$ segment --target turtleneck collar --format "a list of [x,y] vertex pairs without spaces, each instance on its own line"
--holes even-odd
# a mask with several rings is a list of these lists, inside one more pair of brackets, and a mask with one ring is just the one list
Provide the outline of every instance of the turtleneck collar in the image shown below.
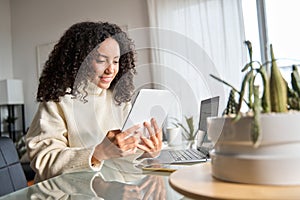
[[86,89],[89,95],[99,95],[105,90],[101,88],[97,86],[97,85],[90,81],[88,81],[88,84]]
[[[104,90],[105,92],[105,89],[103,89],[97,86],[97,85],[90,81],[88,81],[87,86],[87,88],[85,90],[87,91],[88,95],[101,95],[101,92],[102,94]],[[83,87],[82,85],[79,89],[80,93],[81,92],[83,91]],[[71,88],[67,88],[67,90],[65,91],[70,92],[71,90]]]

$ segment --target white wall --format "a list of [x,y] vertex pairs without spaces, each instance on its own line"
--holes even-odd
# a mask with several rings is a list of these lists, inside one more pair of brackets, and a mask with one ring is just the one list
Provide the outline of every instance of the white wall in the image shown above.
[[10,1],[8,0],[0,0],[0,80],[7,78],[11,78],[13,77],[12,58],[12,53],[11,34],[11,27],[10,6]]
[[[25,97],[26,127],[30,125],[32,119],[37,107],[35,100],[38,82],[37,64],[36,49],[37,45],[43,44],[58,40],[65,30],[73,24],[77,22],[86,20],[97,21],[108,21],[118,24],[122,26],[127,25],[129,29],[148,27],[148,14],[146,0],[50,0],[10,0],[11,14],[13,69],[14,78],[18,78],[23,80]],[[0,13],[0,25],[5,24],[9,25],[9,14],[5,14],[6,21],[2,23],[2,9],[2,5],[9,6],[9,0],[0,0],[1,4]],[[144,63],[148,59],[146,51],[141,51],[141,58],[145,60],[140,62]],[[10,39],[9,32],[5,39]],[[8,76],[13,72],[9,71],[6,76]],[[0,41],[3,40],[1,35]],[[10,47],[7,43],[6,46]]]

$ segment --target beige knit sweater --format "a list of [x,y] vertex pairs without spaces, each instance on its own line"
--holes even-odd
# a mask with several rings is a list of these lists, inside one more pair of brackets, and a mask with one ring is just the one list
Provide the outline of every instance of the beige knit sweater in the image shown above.
[[102,90],[90,82],[88,89],[87,104],[79,100],[73,99],[71,95],[66,95],[60,99],[60,102],[52,102],[40,103],[37,111],[26,137],[28,152],[29,157],[31,161],[31,166],[36,173],[35,181],[37,182],[63,173],[84,170],[93,170],[97,171],[101,169],[101,165],[96,166],[92,166],[91,159],[94,147],[102,141],[109,130],[120,129],[131,107],[131,103],[123,104],[119,106],[115,104],[110,90]]

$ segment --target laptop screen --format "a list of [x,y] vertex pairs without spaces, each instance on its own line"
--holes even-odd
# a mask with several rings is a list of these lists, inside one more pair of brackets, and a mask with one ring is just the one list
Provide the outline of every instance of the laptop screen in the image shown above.
[[218,114],[219,100],[219,96],[215,96],[217,97],[214,97],[207,99],[201,101],[200,109],[199,126],[198,130],[207,131],[207,117],[211,117],[219,115]]

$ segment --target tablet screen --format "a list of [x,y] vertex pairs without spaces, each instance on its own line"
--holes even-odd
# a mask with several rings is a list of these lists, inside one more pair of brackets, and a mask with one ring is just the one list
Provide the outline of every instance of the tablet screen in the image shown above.
[[[155,118],[159,127],[161,128],[168,114],[169,110],[176,102],[176,98],[174,94],[167,90],[151,89],[141,89],[138,94],[134,102],[131,110],[123,126],[122,131],[124,131],[129,128],[133,126],[138,124],[142,125],[146,121],[150,123],[151,118]],[[144,131],[146,138],[148,136],[143,129],[142,133]]]

